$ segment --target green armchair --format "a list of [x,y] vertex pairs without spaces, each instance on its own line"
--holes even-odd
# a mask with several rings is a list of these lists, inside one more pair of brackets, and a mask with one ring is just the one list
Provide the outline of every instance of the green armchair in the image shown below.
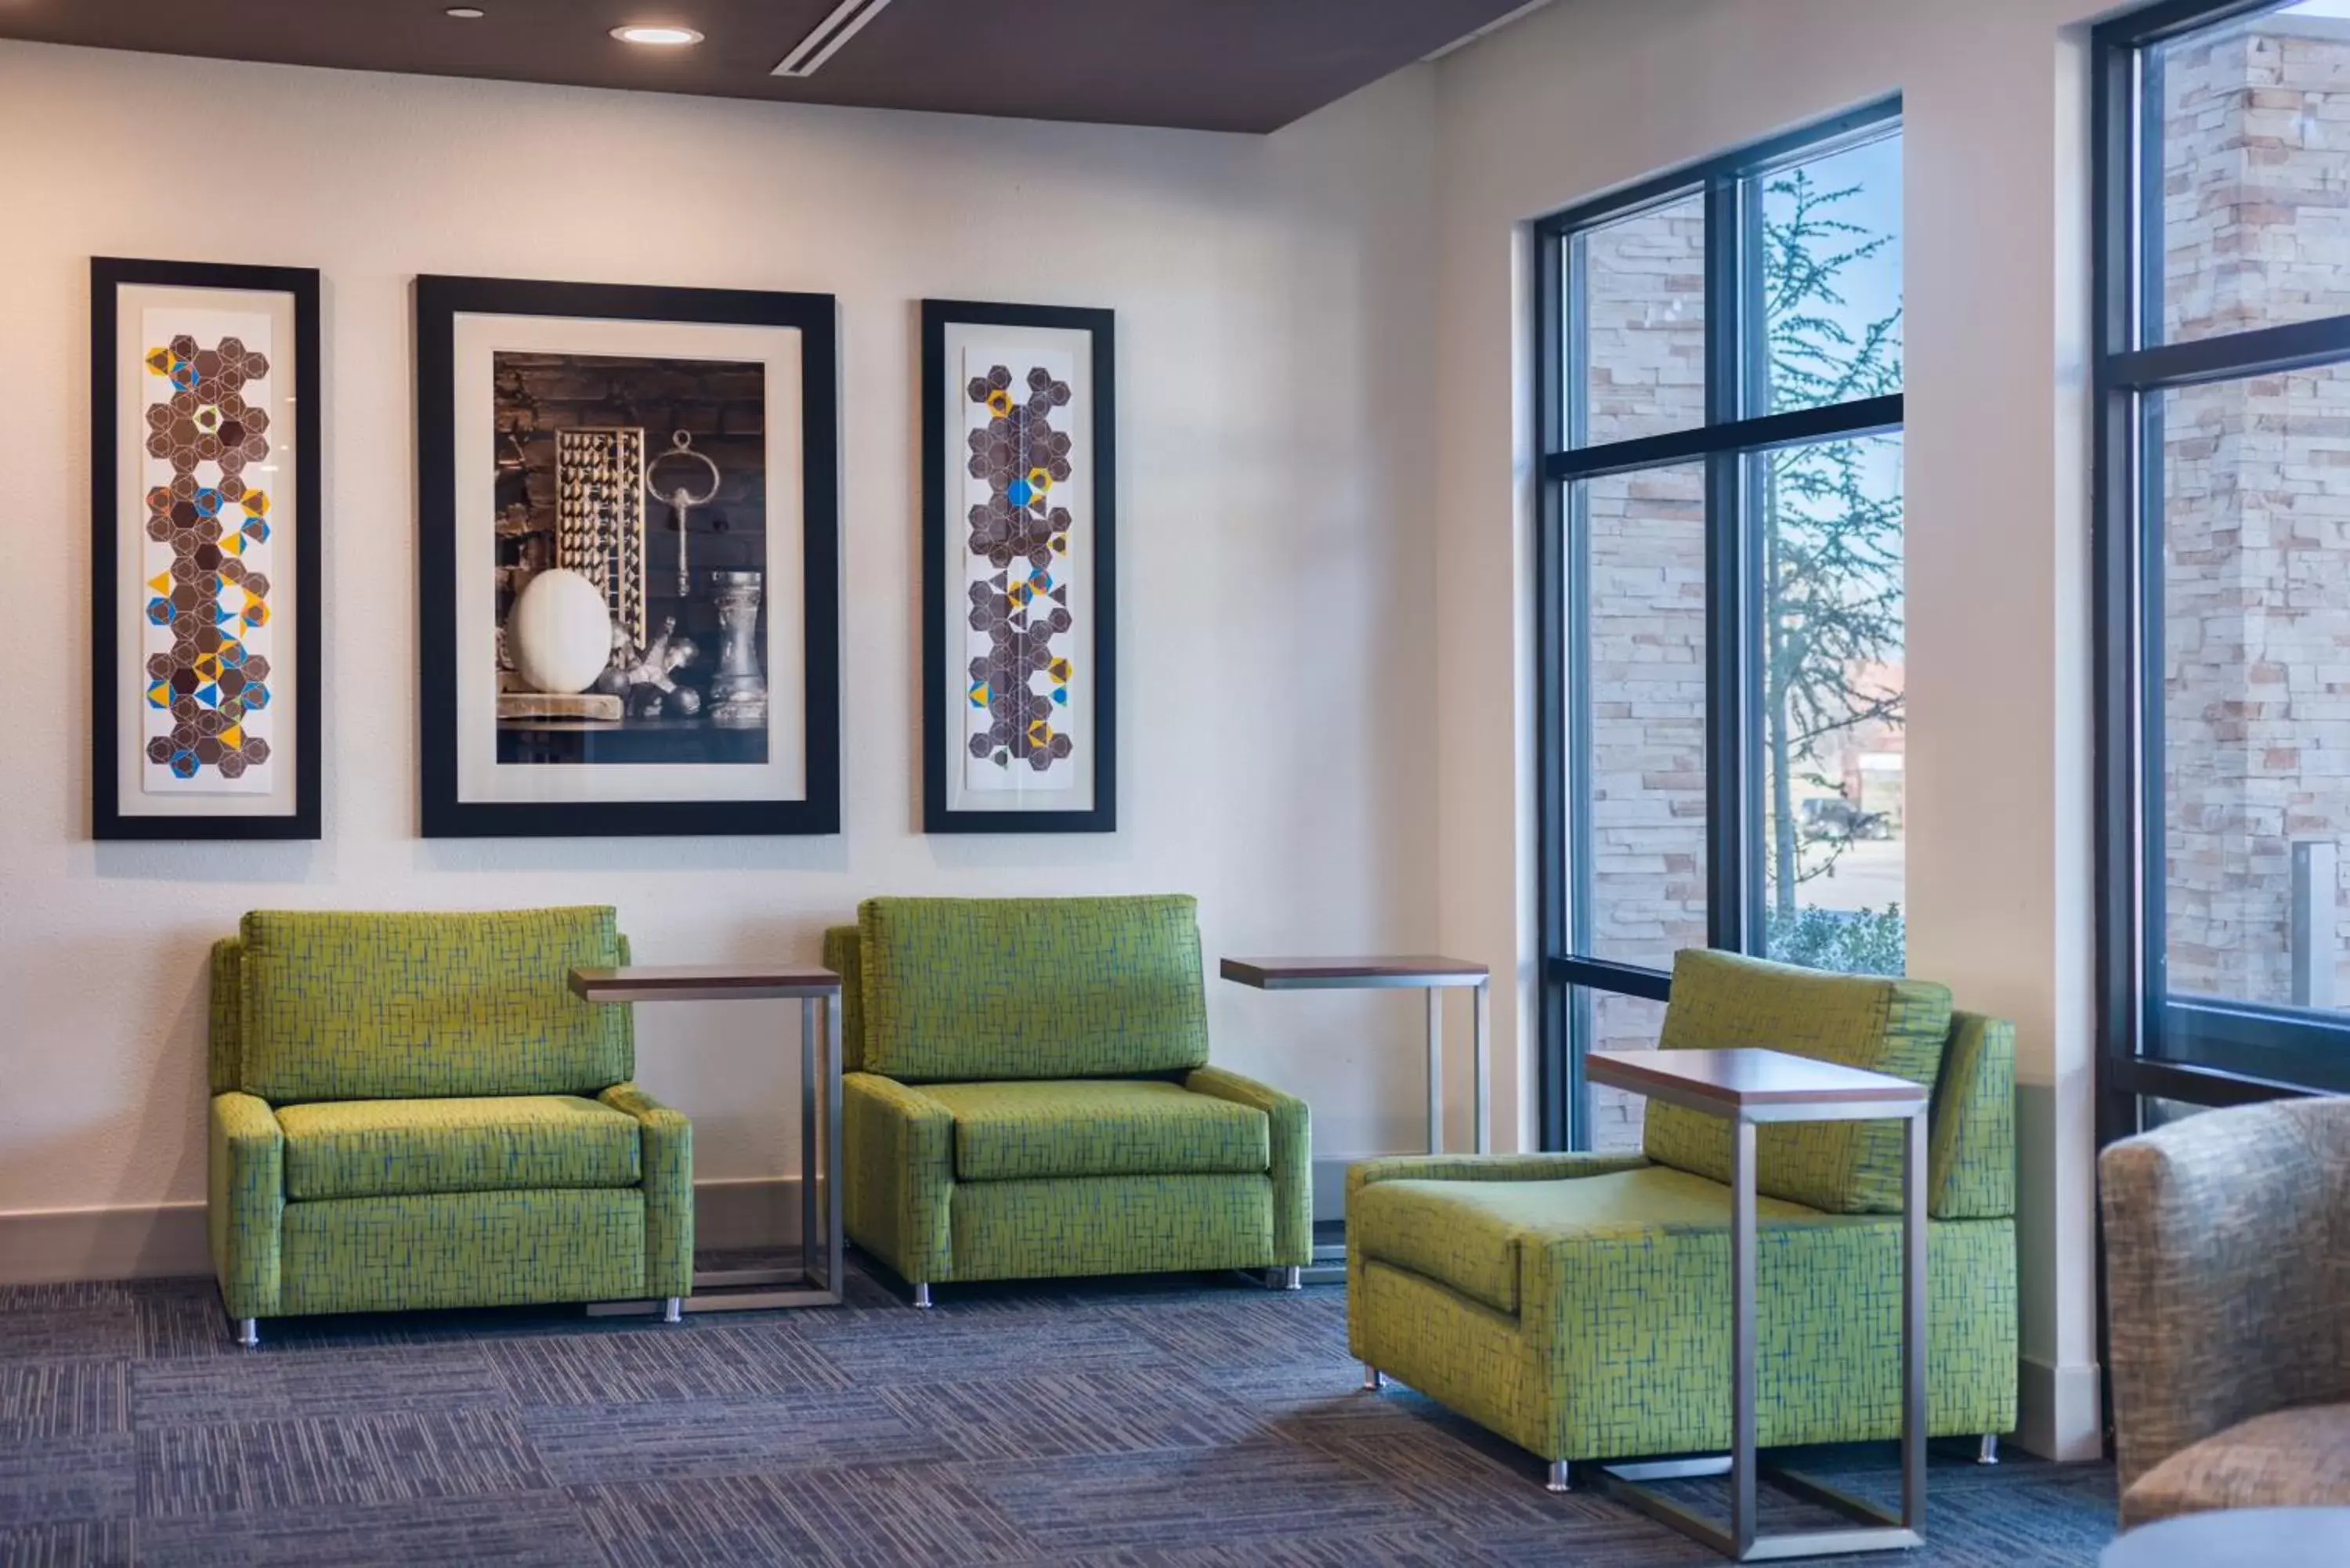
[[[1725,1122],[1652,1102],[1640,1155],[1556,1154],[1390,1158],[1353,1166],[1347,1188],[1349,1335],[1373,1389],[1388,1374],[1550,1462],[1553,1489],[1566,1488],[1569,1462],[1720,1453],[1731,1445],[1728,1141]],[[1925,982],[1828,975],[1712,951],[1679,954],[1660,1042],[1664,1048],[1762,1045],[1930,1083],[1929,1411],[1931,1433],[1992,1438],[2013,1428],[2018,1375],[2012,1026],[1952,1009],[1948,989]],[[1893,1438],[1899,1423],[1900,1124],[1846,1122],[1764,1127],[1758,1137],[1758,1439],[1764,1447]]]
[[630,1010],[580,1002],[567,989],[569,968],[625,963],[628,950],[608,907],[476,914],[252,913],[213,952],[210,1030],[209,1234],[222,1298],[245,1345],[258,1344],[258,1319],[310,1314],[665,1297],[671,1322],[691,1287],[693,1215],[691,1125],[636,1087]]
[[844,978],[844,1210],[847,1238],[896,1272],[927,1307],[934,1282],[1218,1269],[1268,1270],[1292,1289],[1313,1252],[1308,1111],[1303,1101],[1210,1064],[1196,903],[1183,896],[1056,899],[868,899],[856,925],[827,932],[825,961]]

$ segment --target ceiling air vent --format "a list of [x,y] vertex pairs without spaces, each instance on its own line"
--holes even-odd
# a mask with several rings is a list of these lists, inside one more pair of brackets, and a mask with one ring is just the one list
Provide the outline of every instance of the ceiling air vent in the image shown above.
[[771,73],[779,77],[806,78],[812,76],[889,4],[889,0],[844,0],[804,38]]

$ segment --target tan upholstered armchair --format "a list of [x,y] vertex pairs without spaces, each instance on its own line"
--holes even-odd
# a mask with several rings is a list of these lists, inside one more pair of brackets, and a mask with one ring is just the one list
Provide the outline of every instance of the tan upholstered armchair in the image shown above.
[[2205,1112],[2106,1148],[2100,1163],[2109,1315],[2109,1355],[2124,1525],[2207,1509],[2350,1503],[2350,1099],[2288,1101]]

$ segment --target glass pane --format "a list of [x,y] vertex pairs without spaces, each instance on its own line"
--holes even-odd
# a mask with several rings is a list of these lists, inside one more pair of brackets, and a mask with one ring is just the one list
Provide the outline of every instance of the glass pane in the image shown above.
[[[1658,1048],[1666,1004],[1624,994],[1577,988],[1575,1005],[1588,1051],[1645,1051]],[[1586,1085],[1589,1100],[1589,1147],[1602,1153],[1638,1153],[1642,1144],[1644,1097],[1605,1085]]]
[[1807,409],[1896,392],[1902,389],[1901,138],[1895,133],[1777,171],[1756,181],[1762,237],[1760,248],[1763,389],[1756,413]]
[[1696,428],[1706,419],[1703,195],[1695,195],[1582,232],[1568,244],[1571,328],[1580,339],[1579,383],[1570,379],[1574,445],[1591,445]]
[[2337,367],[2179,389],[2164,394],[2158,441],[2162,596],[2161,642],[2165,943],[2169,991],[2270,1005],[2336,1010],[2350,1004],[2350,969],[2345,966],[2344,839],[2350,835],[2350,369]]
[[1570,809],[1579,819],[1570,834],[1574,951],[1578,955],[1667,969],[1676,950],[1706,940],[1705,591],[1704,480],[1702,464],[1685,464],[1579,483],[1571,500],[1580,542],[1582,581],[1567,585],[1571,604],[1579,600],[1580,646],[1573,647],[1582,712],[1569,721],[1580,757],[1569,764],[1579,786]]
[[2350,149],[2350,8],[2337,0],[2308,1],[2199,30],[2148,51],[2147,97],[2160,108],[2161,186],[2156,220],[2162,290],[2158,323],[2164,340],[2187,340],[2350,312],[2350,231],[2344,224],[2345,151]]
[[1783,449],[1749,459],[1747,476],[1761,555],[1756,684],[1761,697],[1760,789],[1763,805],[1763,841],[1758,848],[1765,897],[1764,953],[1783,961],[1850,973],[1903,973],[1905,675],[1902,440],[1890,435]]

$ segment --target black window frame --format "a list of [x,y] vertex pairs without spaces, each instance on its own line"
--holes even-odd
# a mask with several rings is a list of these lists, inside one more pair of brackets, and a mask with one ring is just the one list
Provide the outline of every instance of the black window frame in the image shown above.
[[[1747,634],[1753,627],[1751,585],[1759,576],[1759,531],[1749,525],[1742,491],[1750,456],[1779,448],[1898,432],[1904,425],[1901,392],[1773,414],[1743,411],[1767,397],[1760,357],[1749,352],[1761,301],[1749,297],[1746,259],[1760,240],[1760,202],[1747,198],[1751,182],[1792,165],[1899,131],[1903,103],[1898,92],[1801,128],[1566,208],[1534,223],[1534,411],[1539,456],[1535,551],[1538,928],[1543,958],[1538,992],[1538,1065],[1542,1147],[1587,1147],[1591,1135],[1583,1064],[1571,1019],[1577,989],[1666,1001],[1669,972],[1575,952],[1576,912],[1590,908],[1582,856],[1569,857],[1569,799],[1587,750],[1588,673],[1570,653],[1581,646],[1582,595],[1569,593],[1569,560],[1586,544],[1569,514],[1576,481],[1700,462],[1705,464],[1707,880],[1708,946],[1748,951],[1762,931],[1762,884],[1751,851],[1762,839],[1762,796],[1752,772],[1760,697]],[[1701,193],[1704,206],[1705,421],[1692,429],[1594,445],[1578,444],[1570,427],[1585,368],[1568,310],[1570,243],[1575,234]]]
[[[2162,622],[2162,546],[2160,407],[2165,390],[2350,361],[2350,314],[2167,343],[2162,337],[2161,207],[2140,195],[2162,185],[2161,119],[2144,111],[2161,99],[2159,44],[2282,6],[2280,0],[2169,0],[2106,22],[2093,29],[2093,623],[2095,715],[2099,1143],[2137,1133],[2147,1099],[2216,1106],[2322,1092],[2294,1077],[2350,1055],[2350,1014],[2333,1025],[2292,1009],[2168,992],[2159,669],[2150,640]],[[2199,1061],[2164,1054],[2172,1027],[2195,1039]]]

